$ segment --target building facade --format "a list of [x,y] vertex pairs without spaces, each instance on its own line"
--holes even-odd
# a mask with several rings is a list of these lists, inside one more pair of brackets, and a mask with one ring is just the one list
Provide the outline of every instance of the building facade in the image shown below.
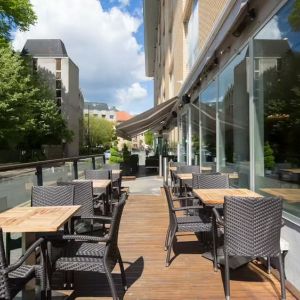
[[263,195],[283,196],[284,216],[287,225],[282,229],[282,237],[288,241],[290,249],[286,261],[287,280],[300,290],[300,260],[298,248],[300,241],[300,150],[298,140],[300,129],[300,22],[299,0],[250,1],[200,0],[168,0],[154,1],[144,0],[146,70],[146,74],[154,79],[155,104],[161,103],[174,96],[180,97],[177,108],[177,122],[162,133],[169,143],[177,144],[178,160],[191,164],[199,164],[220,172],[237,172],[239,177],[232,182],[234,186],[250,188]]
[[84,105],[84,116],[88,117],[86,116],[90,115],[91,116],[103,118],[113,122],[116,122],[117,120],[116,116],[117,110],[115,107],[109,108],[107,104],[106,103],[94,102],[85,102]]
[[[64,155],[69,157],[74,156],[78,156],[79,152],[79,148],[82,125],[83,105],[84,99],[79,87],[79,70],[75,63],[71,59],[68,55],[65,46],[61,40],[57,39],[28,39],[25,44],[22,53],[25,55],[30,55],[33,60],[33,66],[34,70],[38,70],[40,75],[41,76],[48,81],[50,87],[55,95],[56,103],[67,123],[68,128],[74,133],[72,142],[64,145]],[[65,144],[63,140],[61,144]]]

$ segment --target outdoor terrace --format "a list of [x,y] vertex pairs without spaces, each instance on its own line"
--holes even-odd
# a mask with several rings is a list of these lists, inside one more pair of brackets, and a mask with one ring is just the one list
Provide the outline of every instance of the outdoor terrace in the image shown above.
[[[124,299],[160,299],[194,299],[224,299],[223,276],[223,271],[214,272],[212,262],[202,257],[201,254],[204,250],[194,234],[180,234],[178,241],[175,245],[175,257],[168,268],[165,265],[164,239],[168,224],[168,212],[166,200],[162,190],[162,195],[141,195],[133,194],[129,196],[122,218],[119,239],[120,250],[123,257],[128,284],[128,289],[125,295],[122,290],[119,270],[117,268],[114,277],[118,290],[118,295],[124,295]],[[252,263],[231,272],[231,291],[232,299],[280,299],[280,286],[278,280],[272,275],[268,275],[263,267],[259,264]],[[75,279],[76,292],[70,291],[62,293],[70,295],[70,299],[111,299],[111,293],[105,276],[82,273],[76,273]],[[296,299],[288,290],[286,299]],[[54,299],[62,299],[62,297],[54,297]],[[140,179],[136,179],[137,186]]]

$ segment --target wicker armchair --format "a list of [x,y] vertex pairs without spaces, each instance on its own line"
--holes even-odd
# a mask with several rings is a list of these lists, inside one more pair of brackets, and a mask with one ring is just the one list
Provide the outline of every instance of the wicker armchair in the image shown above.
[[[58,182],[57,184],[60,186],[74,186],[74,205],[80,205],[80,208],[73,217],[72,221],[74,221],[74,218],[83,219],[96,220],[100,220],[103,224],[105,217],[99,216],[100,215],[95,215],[94,210],[95,205],[98,205],[99,201],[100,201],[98,196],[93,196],[93,185],[92,181],[74,181],[70,182]],[[73,234],[74,230],[73,222],[72,222],[71,231]],[[108,223],[109,222],[110,218],[107,218]]]
[[218,173],[214,173],[200,174],[193,173],[192,180],[192,187],[198,189],[220,189],[229,188],[229,179],[228,175]]
[[81,235],[66,235],[62,236],[62,239],[68,241],[68,245],[65,249],[65,254],[59,257],[54,258],[55,249],[53,249],[53,243],[49,241],[47,246],[50,259],[50,264],[52,267],[52,271],[77,271],[90,272],[105,273],[108,280],[112,295],[114,300],[118,299],[118,297],[111,273],[117,263],[119,263],[124,290],[127,290],[126,278],[123,264],[118,245],[118,235],[121,218],[124,206],[126,202],[127,194],[122,194],[120,201],[115,207],[111,218],[111,224],[108,235],[105,237],[101,237]]
[[218,224],[224,227],[224,249],[225,271],[225,292],[226,300],[230,300],[230,285],[229,262],[229,258],[235,256],[243,256],[255,258],[258,257],[277,257],[279,262],[279,268],[281,287],[281,299],[286,299],[283,260],[280,247],[280,233],[282,225],[282,199],[275,197],[263,197],[259,198],[243,197],[225,197],[224,208],[224,219],[221,218],[217,209],[213,209],[214,214]]
[[177,169],[177,173],[200,173],[200,166],[198,165],[184,165],[182,166],[178,166]]
[[[47,286],[46,277],[45,258],[44,239],[40,238],[30,246],[23,256],[16,262],[8,266],[5,255],[2,229],[0,227],[0,299],[12,299],[24,288],[26,283],[32,279],[37,277],[40,281],[41,293],[41,298],[45,300],[46,294],[46,284]],[[29,257],[39,246],[42,249],[41,252],[42,253],[39,265],[26,265],[25,262]]]
[[122,185],[122,173],[117,174],[113,174],[112,170],[120,170],[120,164],[112,164],[114,165],[109,164],[105,164],[103,167],[103,169],[111,171],[111,175],[113,191],[115,192],[117,197],[119,197],[121,193]]
[[[170,263],[170,257],[171,249],[173,245],[176,233],[177,232],[192,232],[196,233],[203,232],[211,232],[211,221],[202,210],[203,208],[200,206],[188,206],[177,208],[174,207],[173,202],[182,200],[182,198],[172,198],[171,192],[169,187],[165,183],[164,188],[168,205],[169,213],[169,225],[166,236],[165,243],[165,250],[167,250],[166,267],[168,267]],[[175,212],[182,211],[186,211],[190,209],[199,209],[199,215],[195,216],[190,216],[178,217]]]
[[90,180],[112,179],[112,174],[111,169],[107,169],[109,170],[86,170],[85,173],[85,179]]
[[120,168],[120,164],[104,164],[103,167],[103,169],[108,170],[119,170]]

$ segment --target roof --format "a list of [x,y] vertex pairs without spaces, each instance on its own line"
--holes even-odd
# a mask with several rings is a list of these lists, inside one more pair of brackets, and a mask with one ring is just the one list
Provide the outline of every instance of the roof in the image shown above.
[[132,118],[133,116],[127,112],[123,111],[117,111],[116,114],[116,121],[119,122],[123,122],[128,120]]
[[68,56],[64,43],[59,39],[28,39],[25,44],[23,48],[22,53],[24,55],[28,55],[28,54],[34,57],[68,57]]
[[106,104],[108,103],[92,102],[85,102],[84,104],[84,108],[87,109],[101,110],[108,111],[109,109],[108,105]]

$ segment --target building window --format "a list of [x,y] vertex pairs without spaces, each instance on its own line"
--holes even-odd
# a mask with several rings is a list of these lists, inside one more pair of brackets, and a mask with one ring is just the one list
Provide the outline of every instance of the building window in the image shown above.
[[114,119],[114,115],[110,115],[110,119]]
[[56,68],[57,72],[59,70],[61,70],[61,60],[62,59],[58,58],[56,60]]
[[61,97],[62,95],[61,90],[56,90],[56,97]]
[[106,115],[104,114],[101,115],[102,118],[106,118]]
[[61,80],[56,80],[56,89],[62,90],[61,89]]
[[36,72],[37,72],[38,68],[38,59],[37,58],[33,58],[32,63],[33,61],[33,71]]
[[258,193],[274,196],[284,196],[283,208],[290,213],[300,217],[300,144],[298,140],[300,135],[300,47],[299,15],[297,11],[300,1],[289,1],[263,28],[254,38],[254,62],[257,73],[254,80],[255,130],[254,140],[255,144],[255,186]]
[[192,8],[191,10],[191,14],[186,26],[187,26],[187,32],[186,36],[187,46],[187,62],[188,68],[190,71],[197,57],[199,50],[199,1],[197,0],[193,0]]
[[200,156],[199,149],[200,151],[199,130],[199,98],[198,98],[192,103],[191,108],[191,124],[192,134],[191,138],[192,148],[191,147],[192,153],[192,164],[195,165],[199,165],[200,161]]
[[61,98],[57,98],[56,101],[57,106],[60,107],[62,103],[62,99]]

